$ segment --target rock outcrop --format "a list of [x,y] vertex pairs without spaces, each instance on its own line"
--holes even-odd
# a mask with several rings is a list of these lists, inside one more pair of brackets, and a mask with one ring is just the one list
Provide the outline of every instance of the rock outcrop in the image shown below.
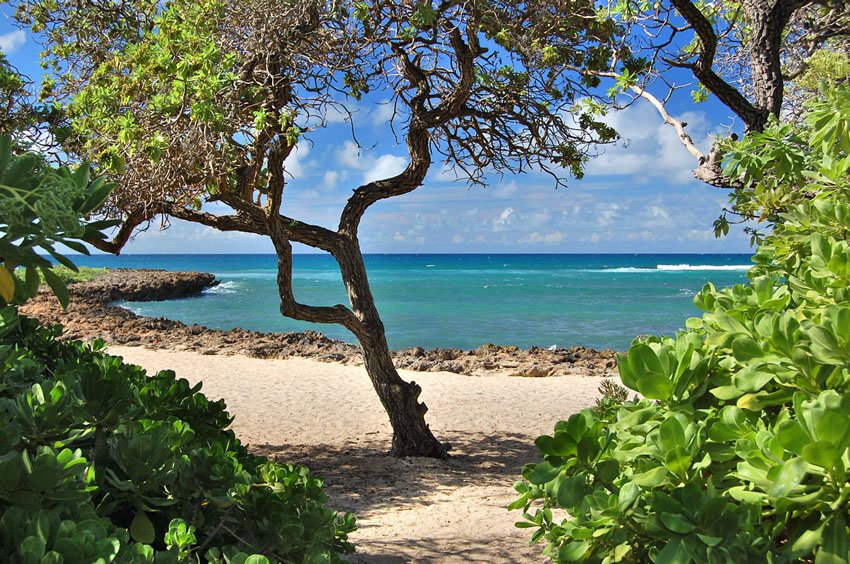
[[[90,282],[69,285],[71,300],[67,310],[63,311],[52,294],[44,290],[21,310],[24,314],[37,317],[43,322],[64,324],[66,338],[89,340],[99,337],[113,344],[196,351],[202,354],[242,354],[259,358],[305,357],[323,361],[362,365],[359,347],[310,331],[295,333],[264,333],[241,329],[219,330],[162,318],[148,318],[111,304],[116,301],[151,301],[199,296],[206,289],[219,283],[212,274],[145,270],[114,269]],[[518,347],[487,344],[474,350],[444,349],[426,350],[420,347],[393,352],[397,367],[418,371],[444,371],[469,375],[508,374],[516,376],[539,377],[573,375],[616,376],[615,351],[575,347],[554,350],[535,347],[527,350]]]

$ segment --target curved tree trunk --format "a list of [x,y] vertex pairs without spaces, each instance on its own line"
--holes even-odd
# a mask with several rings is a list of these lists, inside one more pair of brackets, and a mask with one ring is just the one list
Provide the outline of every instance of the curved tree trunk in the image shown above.
[[418,401],[421,389],[416,383],[404,381],[395,369],[386,339],[385,332],[370,289],[365,266],[356,236],[347,236],[317,228],[304,242],[330,253],[334,256],[339,266],[351,306],[311,306],[298,303],[294,296],[292,284],[292,248],[289,238],[289,225],[278,216],[273,216],[267,221],[269,235],[275,247],[278,258],[278,287],[281,300],[281,313],[287,317],[313,322],[342,324],[359,339],[367,373],[380,400],[388,415],[393,431],[391,455],[400,456],[419,456],[445,458],[450,447],[441,443],[434,437],[424,419],[428,407]]
[[418,456],[446,458],[450,446],[439,442],[432,433],[424,418],[428,406],[418,401],[421,389],[415,382],[406,382],[399,375],[393,363],[386,339],[384,326],[376,307],[368,281],[365,265],[357,241],[348,239],[335,254],[353,311],[359,322],[354,332],[360,343],[367,373],[378,396],[389,417],[393,432],[391,453],[396,456]]

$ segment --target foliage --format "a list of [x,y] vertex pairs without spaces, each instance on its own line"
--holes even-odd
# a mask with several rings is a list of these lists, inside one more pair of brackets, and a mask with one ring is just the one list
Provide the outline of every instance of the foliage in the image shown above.
[[[11,137],[3,135],[0,139],[0,306],[22,303],[35,294],[42,277],[55,293],[63,305],[67,304],[68,296],[65,284],[51,269],[53,263],[38,254],[38,250],[47,253],[67,268],[76,271],[77,267],[67,257],[56,250],[56,245],[60,244],[78,252],[89,254],[88,250],[78,239],[105,239],[101,230],[116,223],[108,220],[87,222],[85,218],[108,197],[113,186],[100,178],[90,181],[90,170],[88,164],[82,163],[73,172],[66,167],[52,168],[36,153],[14,154]],[[22,279],[15,271],[20,267],[24,268]]]
[[52,268],[53,273],[64,283],[68,284],[91,281],[106,273],[108,268],[81,267],[77,267],[77,270],[73,270],[67,267],[59,265]]
[[211,562],[332,562],[351,548],[345,537],[355,528],[352,515],[340,516],[326,508],[321,480],[304,467],[274,463],[248,453],[228,428],[231,419],[222,400],[210,401],[195,387],[166,370],[153,375],[102,352],[103,342],[90,345],[57,340],[61,327],[44,328],[24,318],[19,329],[0,344],[0,551],[12,562],[195,562],[204,559]]
[[619,404],[625,402],[629,396],[629,390],[620,385],[610,378],[605,378],[600,383],[598,390],[600,397],[597,399],[596,406],[598,410],[603,411],[613,404]]
[[8,61],[5,55],[0,50],[0,135],[7,135],[20,129],[25,121],[23,115],[25,105],[23,101],[27,96],[25,79]]
[[[748,283],[721,290],[709,284],[694,298],[704,316],[691,319],[676,337],[638,339],[618,361],[622,383],[643,397],[604,409],[583,411],[556,425],[554,433],[536,439],[544,461],[524,467],[523,480],[514,485],[521,497],[510,506],[525,513],[518,527],[535,528],[531,541],[546,540],[545,554],[558,561],[616,562],[621,561],[692,562],[790,561],[849,562],[850,534],[847,521],[850,497],[850,290],[850,213],[847,165],[850,159],[846,89],[819,102],[806,135],[812,158],[794,159],[795,147],[779,159],[791,163],[786,175],[802,174],[812,194],[788,204],[755,256]],[[765,137],[740,144],[732,160],[740,164],[764,151],[773,155],[779,146]],[[751,175],[764,167],[740,167],[754,184],[762,181]]]
[[[850,133],[847,116],[850,116],[850,91],[846,87],[824,89],[820,97],[811,101],[803,124],[784,124],[773,121],[761,132],[752,132],[741,141],[727,144],[728,155],[724,163],[724,173],[730,178],[740,178],[740,187],[729,194],[730,208],[744,219],[755,220],[769,227],[780,220],[781,214],[796,204],[809,199],[816,193],[836,190],[846,181],[850,168]],[[756,228],[748,227],[757,243],[763,234]]]

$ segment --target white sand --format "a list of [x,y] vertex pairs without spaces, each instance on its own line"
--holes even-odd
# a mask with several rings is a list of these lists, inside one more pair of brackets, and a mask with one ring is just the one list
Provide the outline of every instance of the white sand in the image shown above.
[[540,434],[551,433],[555,422],[595,402],[600,378],[564,377],[531,379],[503,376],[475,377],[444,373],[401,372],[403,379],[417,381],[423,389],[421,399],[430,407],[426,417],[436,437],[453,444],[452,460],[395,459],[385,455],[391,440],[391,428],[363,368],[302,359],[270,360],[113,346],[109,352],[152,371],[170,369],[193,383],[200,380],[208,398],[225,398],[237,435],[254,450],[283,462],[305,463],[325,478],[331,508],[354,512],[360,528],[350,538],[357,547],[354,562],[541,562],[542,545],[527,546],[530,529],[517,529],[512,525],[521,515],[504,507],[515,498],[512,486],[525,463],[538,461],[532,440]]

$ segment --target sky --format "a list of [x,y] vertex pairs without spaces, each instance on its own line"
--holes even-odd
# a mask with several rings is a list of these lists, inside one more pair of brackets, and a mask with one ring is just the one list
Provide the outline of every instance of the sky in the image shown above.
[[[412,193],[373,205],[364,217],[360,233],[362,251],[372,253],[751,253],[748,238],[739,228],[723,239],[714,238],[712,224],[728,200],[726,192],[695,180],[691,172],[696,163],[652,106],[641,101],[606,118],[622,138],[589,163],[584,180],[570,180],[566,188],[556,188],[552,178],[541,174],[508,175],[488,179],[488,187],[471,187],[457,179],[440,163],[435,163],[424,185]],[[396,141],[387,125],[391,110],[378,92],[369,102],[353,103],[353,118],[362,150],[351,139],[351,127],[339,116],[330,116],[328,128],[311,134],[312,144],[301,143],[286,163],[293,177],[287,184],[282,213],[299,220],[334,228],[349,193],[360,184],[400,172],[407,162],[403,140]],[[271,242],[257,235],[224,232],[174,219],[166,230],[154,224],[130,241],[123,253],[273,253]],[[695,106],[686,89],[668,107],[672,114],[688,123],[688,132],[705,153],[710,148],[712,136],[731,124],[730,112],[714,100]],[[0,49],[20,71],[39,81],[38,45],[27,31],[15,28],[5,6],[0,11]],[[297,246],[295,252],[312,252],[309,248]]]

